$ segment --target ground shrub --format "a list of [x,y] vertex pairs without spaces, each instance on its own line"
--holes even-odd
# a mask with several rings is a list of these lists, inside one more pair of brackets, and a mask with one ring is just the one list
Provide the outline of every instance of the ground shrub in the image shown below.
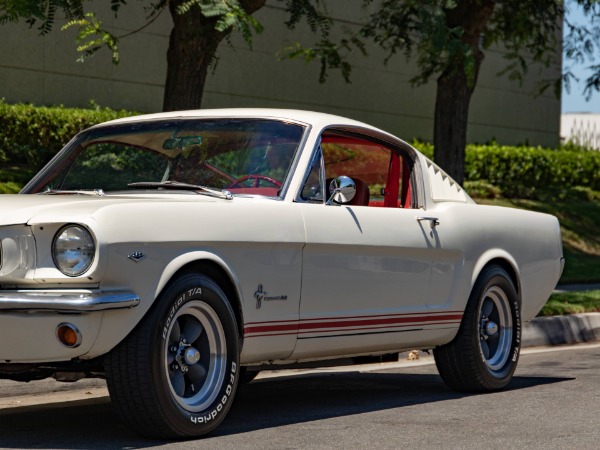
[[56,154],[70,139],[80,131],[93,125],[105,121],[136,114],[128,111],[117,111],[92,104],[89,109],[71,108],[66,108],[62,106],[36,106],[29,104],[9,104],[0,98],[0,164],[5,165],[12,164],[16,165],[27,164],[39,169]]

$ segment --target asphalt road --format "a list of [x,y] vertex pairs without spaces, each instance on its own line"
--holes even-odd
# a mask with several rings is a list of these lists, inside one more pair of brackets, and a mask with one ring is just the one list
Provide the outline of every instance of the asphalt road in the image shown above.
[[287,373],[274,377],[264,376],[240,388],[233,408],[226,420],[213,436],[189,442],[156,442],[139,438],[115,419],[101,382],[87,381],[80,385],[58,385],[62,392],[50,393],[58,384],[48,381],[23,384],[0,381],[0,444],[1,448],[90,449],[163,447],[173,449],[294,449],[343,448],[348,449],[445,448],[525,448],[530,449],[599,448],[600,441],[600,344],[582,345],[550,349],[529,349],[523,354],[513,382],[503,392],[481,395],[463,395],[447,390],[430,359],[421,358],[419,365],[376,365],[358,373],[354,367],[350,371]]

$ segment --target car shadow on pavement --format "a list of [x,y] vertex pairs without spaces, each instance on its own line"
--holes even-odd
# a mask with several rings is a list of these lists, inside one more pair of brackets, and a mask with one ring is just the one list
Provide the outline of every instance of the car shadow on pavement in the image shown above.
[[[358,373],[344,373],[326,374],[259,380],[239,388],[234,405],[225,421],[211,436],[219,436],[336,417],[367,413],[380,410],[400,408],[415,405],[458,399],[478,394],[456,392],[448,389],[438,374]],[[524,377],[516,376],[502,392],[529,388],[536,386],[572,380],[574,378],[554,377]]]
[[[449,401],[473,395],[453,392],[444,385],[439,375],[428,374],[366,373],[351,372],[310,374],[260,379],[248,385],[240,386],[233,407],[225,421],[209,436],[213,438],[294,424],[429,403]],[[82,449],[133,448],[148,448],[164,445],[165,441],[157,441],[140,438],[123,423],[118,420],[107,397],[102,398],[49,404],[31,407],[14,408],[0,411],[0,448]],[[514,377],[507,390],[516,390],[565,381],[573,378],[549,377],[518,377]]]

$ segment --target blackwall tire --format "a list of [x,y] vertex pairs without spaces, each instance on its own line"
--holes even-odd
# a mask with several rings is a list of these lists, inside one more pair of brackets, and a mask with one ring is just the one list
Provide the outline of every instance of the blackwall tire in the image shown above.
[[230,408],[237,388],[239,376],[239,337],[234,313],[226,296],[216,283],[209,278],[198,274],[186,274],[178,278],[167,287],[156,301],[149,313],[129,336],[106,356],[105,365],[108,386],[112,402],[120,417],[141,434],[148,437],[167,438],[189,438],[205,435],[217,427],[225,417]]
[[485,392],[499,390],[506,386],[511,380],[519,359],[521,340],[520,300],[511,279],[503,268],[496,266],[490,266],[483,270],[475,284],[467,305],[457,336],[450,343],[434,349],[435,362],[443,381],[454,390],[472,392]]

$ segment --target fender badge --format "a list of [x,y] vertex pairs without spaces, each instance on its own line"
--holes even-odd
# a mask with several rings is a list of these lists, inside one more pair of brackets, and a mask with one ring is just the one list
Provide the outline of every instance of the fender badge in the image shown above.
[[140,252],[134,252],[129,255],[128,254],[128,258],[137,263],[138,262],[144,259],[145,259],[146,255],[144,253]]
[[263,290],[263,285],[259,284],[257,290],[254,295],[254,297],[256,300],[256,309],[260,309],[263,301],[287,301],[287,295],[272,296],[268,296],[268,292]]

